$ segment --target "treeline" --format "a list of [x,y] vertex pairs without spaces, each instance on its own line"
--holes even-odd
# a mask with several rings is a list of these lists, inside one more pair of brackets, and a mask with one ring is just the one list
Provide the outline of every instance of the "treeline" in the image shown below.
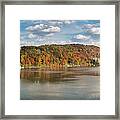
[[21,67],[31,68],[34,67],[46,67],[57,68],[61,67],[78,66],[99,66],[100,64],[100,48],[96,46],[90,45],[86,45],[72,44],[69,44],[65,45],[51,45],[33,46],[22,46],[20,52],[20,63]]

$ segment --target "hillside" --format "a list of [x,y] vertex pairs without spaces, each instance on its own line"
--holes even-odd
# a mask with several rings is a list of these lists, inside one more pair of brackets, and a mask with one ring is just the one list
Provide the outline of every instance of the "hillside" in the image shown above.
[[34,67],[48,67],[52,68],[57,67],[57,68],[61,67],[78,66],[90,66],[90,67],[94,66],[98,66],[100,65],[99,60],[100,62],[100,48],[96,46],[90,45],[86,45],[72,44],[68,44],[66,45],[51,45],[33,46],[22,46],[20,52],[20,63],[21,67],[31,68]]

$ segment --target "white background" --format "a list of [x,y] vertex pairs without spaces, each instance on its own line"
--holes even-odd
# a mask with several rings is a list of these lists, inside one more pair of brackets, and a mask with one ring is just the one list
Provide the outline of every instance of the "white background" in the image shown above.
[[[28,6],[22,5],[6,5],[5,8],[5,114],[8,115],[114,115],[115,113],[115,6],[113,5],[68,5],[70,6],[62,5],[26,5]],[[100,60],[101,64],[100,69],[100,100],[44,100],[20,100],[20,62],[19,64],[20,58],[20,20],[100,20]]]

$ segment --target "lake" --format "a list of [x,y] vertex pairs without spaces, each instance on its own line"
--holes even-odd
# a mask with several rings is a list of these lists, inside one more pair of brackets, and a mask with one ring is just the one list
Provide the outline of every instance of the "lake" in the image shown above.
[[100,98],[100,67],[70,67],[68,68],[51,69],[49,68],[37,68],[21,69],[20,76],[20,99],[23,100],[99,100]]

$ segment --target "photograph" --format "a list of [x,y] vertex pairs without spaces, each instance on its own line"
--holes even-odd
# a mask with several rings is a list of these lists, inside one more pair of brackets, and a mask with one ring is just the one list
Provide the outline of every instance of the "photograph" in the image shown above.
[[80,0],[76,1],[67,0],[61,1],[53,0],[55,1],[8,1],[3,1],[1,4],[1,38],[1,90],[0,104],[1,108],[0,118],[5,119],[45,119],[106,119],[119,119],[119,54],[119,18],[120,6],[119,2],[115,0],[95,1]]
[[20,20],[20,100],[100,100],[100,20]]

